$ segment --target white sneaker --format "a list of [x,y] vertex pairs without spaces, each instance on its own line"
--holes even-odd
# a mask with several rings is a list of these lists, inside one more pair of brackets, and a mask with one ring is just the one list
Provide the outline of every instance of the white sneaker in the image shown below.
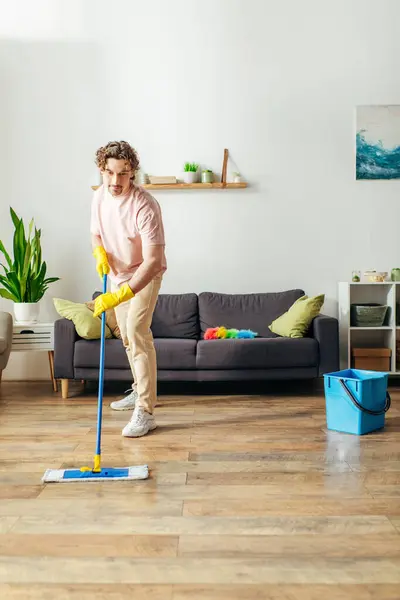
[[122,435],[125,437],[140,437],[146,435],[148,432],[153,430],[157,427],[154,416],[145,411],[143,408],[138,406],[135,410],[130,421],[124,428],[122,431]]
[[135,390],[131,390],[128,396],[125,397],[118,401],[115,401],[110,404],[110,407],[114,410],[120,411],[131,410],[135,408],[135,405],[138,398],[138,394]]

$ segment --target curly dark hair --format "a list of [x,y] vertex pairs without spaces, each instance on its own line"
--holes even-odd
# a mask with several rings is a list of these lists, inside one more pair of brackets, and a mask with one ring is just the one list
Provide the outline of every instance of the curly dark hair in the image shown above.
[[96,152],[96,165],[103,171],[106,167],[106,163],[109,158],[120,159],[126,160],[130,165],[132,169],[134,178],[136,172],[139,170],[139,159],[137,153],[129,143],[125,141],[112,141],[105,146],[99,148]]

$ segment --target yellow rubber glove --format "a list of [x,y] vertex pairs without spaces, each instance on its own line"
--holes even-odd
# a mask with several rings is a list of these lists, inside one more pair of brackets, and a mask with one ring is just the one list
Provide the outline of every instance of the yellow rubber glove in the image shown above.
[[96,317],[100,316],[103,312],[120,304],[129,300],[135,296],[128,284],[124,284],[120,289],[115,292],[111,293],[111,292],[99,295],[95,300],[94,307],[94,311],[93,316]]
[[107,256],[105,249],[101,246],[97,246],[93,251],[93,255],[96,259],[97,262],[96,267],[98,274],[102,280],[104,275],[109,273],[110,269]]

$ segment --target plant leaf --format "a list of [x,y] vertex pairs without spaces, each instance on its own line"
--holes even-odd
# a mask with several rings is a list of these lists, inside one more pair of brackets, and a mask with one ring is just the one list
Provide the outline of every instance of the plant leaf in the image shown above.
[[28,240],[30,241],[31,236],[33,228],[34,223],[34,219],[32,218],[30,223],[29,224]]
[[17,227],[20,220],[18,216],[16,214],[14,210],[10,206],[10,212],[13,223],[15,228]]
[[28,279],[26,287],[26,302],[31,302],[31,288],[30,279]]
[[16,289],[13,283],[8,280],[6,276],[0,275],[0,282],[3,286],[6,289],[12,293],[15,294],[17,290]]
[[16,301],[20,301],[19,287],[18,285],[16,286],[14,281],[9,279],[9,274],[7,274],[7,277],[1,275],[0,278],[0,282],[6,290],[10,292],[16,299]]
[[40,230],[38,231],[35,227],[35,234],[32,243],[32,245],[34,248],[32,252],[33,256],[35,257],[32,266],[32,276],[35,277],[37,276],[40,270],[42,257],[40,237]]
[[1,289],[0,287],[0,297],[10,300],[15,301],[13,302],[18,302],[18,299],[11,293],[5,289]]
[[0,252],[2,252],[7,262],[10,269],[12,269],[12,261],[10,256],[6,250],[2,241],[0,241]]
[[26,243],[24,227],[22,219],[18,223],[18,224],[15,230],[14,237],[14,266],[13,270],[17,273],[18,277],[22,276],[26,247]]
[[31,245],[29,240],[26,245],[24,260],[22,271],[20,278],[21,294],[23,301],[25,301],[26,287],[27,281],[29,277],[30,271],[31,249]]
[[43,281],[45,277],[47,269],[47,265],[45,261],[44,261],[41,266],[38,277],[39,278]]
[[42,297],[44,293],[43,289],[44,285],[45,276],[47,268],[46,262],[43,262],[40,268],[40,270],[36,277],[31,277],[29,282],[30,284],[30,290],[31,302],[36,302]]
[[7,273],[7,278],[13,288],[13,292],[16,296],[18,298],[18,302],[23,302],[23,299],[21,295],[20,282],[18,278],[16,273],[13,271],[9,271],[11,272]]

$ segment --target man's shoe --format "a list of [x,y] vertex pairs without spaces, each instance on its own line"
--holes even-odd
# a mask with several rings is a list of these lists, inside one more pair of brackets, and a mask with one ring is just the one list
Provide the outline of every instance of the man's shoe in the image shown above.
[[140,437],[146,435],[150,431],[154,430],[157,426],[153,415],[147,412],[141,407],[138,406],[134,411],[131,419],[121,432],[124,437]]
[[135,408],[136,402],[138,398],[138,394],[135,390],[131,390],[131,392],[125,397],[120,400],[112,402],[110,406],[113,410],[120,411],[131,410]]

